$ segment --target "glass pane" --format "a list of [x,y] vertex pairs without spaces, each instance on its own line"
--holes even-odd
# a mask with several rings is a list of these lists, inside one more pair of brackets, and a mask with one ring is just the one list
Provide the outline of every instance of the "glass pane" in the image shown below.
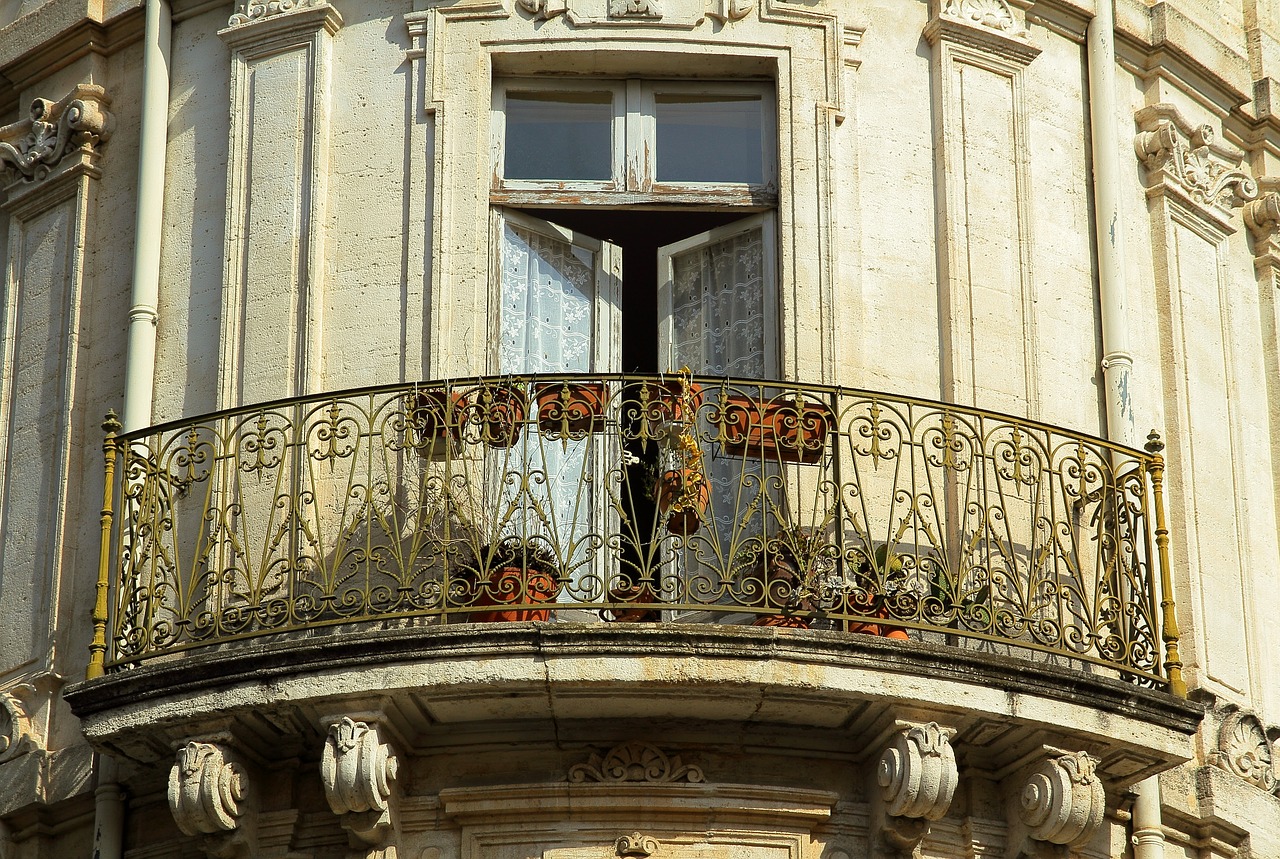
[[608,92],[528,92],[508,91],[506,95],[506,123],[504,177],[510,179],[584,180],[609,181],[612,177],[612,94]]
[[658,93],[655,97],[657,136],[656,170],[658,182],[732,182],[763,184],[762,151],[762,101],[759,95],[736,96]]

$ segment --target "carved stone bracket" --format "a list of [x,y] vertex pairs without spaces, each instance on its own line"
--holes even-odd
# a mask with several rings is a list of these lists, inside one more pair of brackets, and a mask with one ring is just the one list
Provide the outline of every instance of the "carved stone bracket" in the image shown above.
[[333,812],[341,816],[342,824],[360,844],[370,847],[379,847],[386,844],[394,830],[391,813],[392,783],[396,780],[399,769],[398,759],[390,745],[382,740],[378,726],[344,716],[329,727],[321,760],[321,774],[327,800]]
[[574,765],[568,772],[568,781],[579,783],[591,781],[600,782],[629,782],[662,783],[685,781],[692,783],[704,782],[705,778],[701,768],[691,765],[684,765],[678,755],[669,756],[654,746],[639,742],[628,742],[615,747],[603,757],[593,753],[586,763]]
[[623,857],[648,857],[658,850],[659,843],[654,837],[644,835],[638,831],[628,835],[619,836],[614,845],[618,856]]
[[30,118],[0,128],[0,163],[6,171],[6,183],[32,183],[42,181],[65,160],[76,158],[82,163],[91,164],[96,157],[99,145],[109,139],[114,125],[113,117],[105,108],[111,103],[102,87],[81,84],[59,102],[38,98],[31,103]]
[[1210,763],[1240,778],[1265,792],[1274,794],[1280,791],[1280,782],[1277,778],[1271,742],[1263,725],[1256,715],[1246,711],[1233,709],[1228,711],[1226,717],[1219,726],[1217,748],[1209,754]]
[[871,832],[873,854],[887,853],[894,856],[911,856],[927,833],[929,823],[942,818],[948,810],[958,784],[957,764],[950,740],[955,733],[954,729],[940,727],[937,723],[917,724],[900,721],[890,737],[876,767],[875,777],[876,785]]
[[202,846],[208,855],[221,859],[256,854],[253,844],[254,820],[250,812],[249,783],[247,771],[236,754],[224,743],[193,740],[178,749],[175,763],[171,770],[168,791],[170,809],[181,831],[188,836],[202,836]]
[[1274,266],[1280,269],[1280,177],[1258,177],[1259,197],[1243,206],[1244,220],[1253,238],[1255,263],[1259,266]]
[[1014,828],[1024,837],[1010,839],[1013,855],[1022,859],[1066,859],[1072,849],[1090,841],[1101,825],[1105,810],[1105,791],[1096,773],[1097,760],[1085,752],[1071,752],[1046,748],[1050,755],[1025,771],[1023,777],[1015,782],[1016,796],[1009,797],[1017,810]]
[[228,25],[233,27],[242,25],[273,16],[287,13],[311,6],[315,0],[254,0],[238,3],[236,12],[231,15],[228,21]]
[[1220,221],[1229,220],[1233,210],[1256,198],[1259,192],[1257,182],[1239,166],[1245,154],[1238,148],[1217,140],[1215,130],[1209,125],[1191,123],[1174,105],[1162,103],[1141,109],[1134,116],[1140,130],[1134,141],[1135,152],[1145,169],[1148,192],[1165,190],[1173,192],[1198,209]]

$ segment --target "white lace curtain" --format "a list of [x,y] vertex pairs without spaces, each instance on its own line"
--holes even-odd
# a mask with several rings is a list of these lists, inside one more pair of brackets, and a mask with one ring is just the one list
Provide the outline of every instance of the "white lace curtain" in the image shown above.
[[756,379],[773,377],[773,368],[766,367],[764,302],[765,298],[763,231],[758,228],[673,256],[673,370],[686,365],[695,373]]

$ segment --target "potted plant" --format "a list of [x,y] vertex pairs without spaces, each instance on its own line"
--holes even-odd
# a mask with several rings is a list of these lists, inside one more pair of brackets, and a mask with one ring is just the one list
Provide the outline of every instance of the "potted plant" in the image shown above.
[[[898,590],[893,583],[900,583],[904,576],[904,565],[901,556],[890,552],[887,545],[881,545],[876,549],[872,558],[863,557],[857,565],[856,579],[852,587],[846,588],[846,599],[849,612],[862,615],[875,617],[882,620],[890,618],[889,601],[895,598],[891,591]],[[908,640],[909,636],[904,628],[878,623],[847,621],[846,628],[848,632],[881,636],[897,640]]]
[[519,440],[521,429],[527,415],[527,396],[522,385],[487,385],[480,389],[472,406],[480,424],[483,440],[490,446],[496,448],[509,448]]
[[800,614],[820,609],[820,595],[835,568],[828,546],[820,535],[804,528],[784,528],[777,535],[759,542],[741,554],[734,565],[749,577],[745,582],[739,582],[739,587],[747,596],[745,603],[756,608],[776,608],[782,610],[773,614],[762,614],[753,621],[753,626],[770,626],[807,629],[811,626],[808,618]]
[[669,431],[665,436],[665,446],[669,449],[670,467],[661,473],[657,485],[656,499],[660,512],[667,514],[666,525],[668,532],[678,536],[688,536],[697,531],[706,512],[710,499],[710,484],[705,470],[703,454],[698,442],[694,417],[701,399],[701,389],[691,383],[688,378],[688,370],[684,367],[681,378],[674,384],[679,384],[679,395],[666,403],[671,415],[676,416],[669,425]]
[[[480,561],[488,565],[482,581],[475,582],[478,595],[473,605],[477,607],[552,603],[560,591],[559,571],[554,558],[546,547],[513,536],[502,539],[496,546],[487,547],[481,552]],[[543,621],[549,620],[550,608],[502,608],[486,611],[471,612],[470,620],[474,622]]]
[[601,611],[601,618],[611,622],[658,622],[662,613],[657,609],[640,607],[646,604],[660,603],[660,599],[654,589],[654,582],[648,578],[635,581],[624,575],[610,589],[608,595],[610,602],[624,604],[623,607],[609,608]]
[[552,437],[571,437],[580,438],[603,429],[608,392],[605,382],[567,382],[545,383],[534,390],[538,411],[538,422],[541,432]]
[[652,425],[692,419],[703,402],[704,394],[702,386],[692,381],[690,372],[686,366],[676,373],[674,377],[665,377],[658,380],[645,380],[641,382],[631,406],[637,419],[642,419]]
[[444,388],[416,389],[406,395],[407,435],[408,446],[430,455],[447,452],[449,445],[460,441],[468,401],[462,393]]
[[798,393],[791,399],[759,400],[737,394],[724,397],[716,414],[725,453],[775,461],[811,464],[819,462],[825,452],[827,439],[835,425],[835,417],[827,404],[806,400]]

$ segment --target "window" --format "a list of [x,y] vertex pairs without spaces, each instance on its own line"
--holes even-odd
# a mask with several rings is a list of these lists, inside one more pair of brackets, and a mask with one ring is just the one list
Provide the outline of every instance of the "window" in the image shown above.
[[[494,86],[492,118],[492,315],[495,325],[490,367],[499,374],[553,373],[660,372],[688,366],[694,373],[768,379],[778,376],[775,207],[777,199],[776,122],[773,91],[763,83],[510,79]],[[601,556],[590,562],[590,533],[616,533],[621,509],[630,521],[656,521],[650,501],[640,497],[660,454],[653,444],[617,451],[606,438],[590,437],[575,441],[528,440],[509,452],[535,480],[504,480],[504,507],[522,511],[522,528],[538,530],[583,581],[600,576]],[[712,490],[723,497],[716,506],[732,519],[743,464],[711,463]],[[621,460],[630,462],[621,490],[626,499],[599,505],[596,494],[611,491],[606,469]],[[643,555],[651,537],[636,533],[622,554]],[[716,531],[742,527],[727,520],[714,525]]]

